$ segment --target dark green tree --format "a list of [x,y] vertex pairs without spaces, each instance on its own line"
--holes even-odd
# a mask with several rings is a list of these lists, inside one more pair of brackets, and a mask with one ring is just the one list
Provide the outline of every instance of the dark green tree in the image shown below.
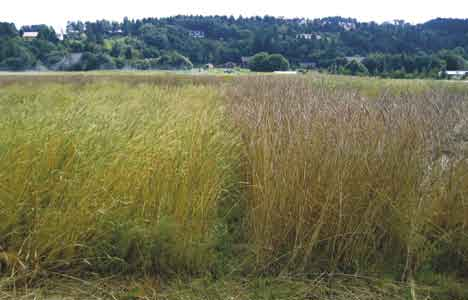
[[193,65],[190,60],[186,57],[176,52],[170,52],[163,54],[157,61],[156,66],[161,69],[192,69]]
[[18,32],[14,24],[12,23],[0,22],[0,39],[4,39],[11,38],[18,36]]
[[268,64],[271,71],[284,71],[288,70],[290,66],[288,61],[283,55],[279,54],[273,54],[268,57]]
[[51,27],[50,27],[45,26],[41,28],[38,33],[38,38],[41,39],[48,41],[52,43],[57,43],[59,40],[54,29]]
[[459,55],[452,53],[448,52],[441,55],[441,58],[445,61],[447,70],[463,70],[465,67],[466,62],[465,61],[463,57]]
[[265,52],[262,52],[258,53],[252,57],[249,63],[249,67],[252,71],[259,72],[268,72],[270,71],[269,58],[269,54]]
[[369,72],[365,65],[360,62],[359,62],[356,60],[351,60],[344,68],[346,73],[352,75],[358,75],[360,76],[369,74]]
[[253,56],[250,62],[249,66],[252,71],[262,72],[284,71],[289,69],[289,63],[287,59],[283,55],[279,54],[274,54],[270,55],[265,52],[260,52]]

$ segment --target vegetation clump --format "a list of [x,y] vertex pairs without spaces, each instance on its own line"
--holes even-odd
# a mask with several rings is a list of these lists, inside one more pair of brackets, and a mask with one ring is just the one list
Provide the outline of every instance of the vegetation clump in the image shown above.
[[289,63],[285,57],[279,54],[269,54],[265,52],[256,54],[252,57],[249,63],[249,67],[252,71],[259,72],[287,71],[289,68]]

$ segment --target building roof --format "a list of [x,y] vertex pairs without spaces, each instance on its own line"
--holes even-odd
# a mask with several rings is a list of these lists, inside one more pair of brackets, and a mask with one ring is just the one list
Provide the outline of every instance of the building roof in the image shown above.
[[285,75],[290,75],[297,74],[297,72],[295,71],[275,71],[272,73],[276,74]]
[[297,34],[296,37],[298,39],[311,39],[315,37],[315,34],[311,33],[299,33],[301,34]]
[[205,32],[203,31],[193,30],[189,30],[189,35],[193,37],[200,38],[206,37],[205,36]]
[[37,32],[24,32],[23,35],[23,37],[28,38],[35,38],[37,37],[39,33]]
[[454,76],[458,75],[462,76],[468,73],[468,70],[457,70],[453,71],[446,71],[445,73],[448,75],[456,75]]

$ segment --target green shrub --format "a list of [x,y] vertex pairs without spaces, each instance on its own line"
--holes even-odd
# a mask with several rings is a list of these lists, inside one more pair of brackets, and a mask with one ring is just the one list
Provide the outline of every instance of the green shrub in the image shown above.
[[279,54],[274,54],[270,55],[266,52],[262,52],[257,54],[249,61],[249,67],[252,71],[259,72],[285,71],[289,69],[289,63],[285,57]]
[[156,66],[161,69],[183,69],[188,70],[193,68],[193,65],[188,58],[176,52],[171,52],[164,54],[160,57],[157,59]]

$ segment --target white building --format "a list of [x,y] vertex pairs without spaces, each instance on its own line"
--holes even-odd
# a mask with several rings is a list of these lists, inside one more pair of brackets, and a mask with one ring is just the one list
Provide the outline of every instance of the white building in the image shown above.
[[356,25],[355,23],[347,22],[339,22],[339,26],[341,26],[344,30],[348,31],[356,29]]
[[315,34],[307,33],[296,34],[296,39],[300,39],[311,40],[315,38]]
[[317,63],[313,62],[300,62],[299,65],[300,68],[307,69],[313,69],[317,67]]
[[24,32],[23,34],[23,38],[26,39],[31,40],[37,38],[39,33],[37,32]]
[[[468,76],[468,70],[457,70],[453,71],[445,71],[445,75],[446,74],[448,78],[458,79],[462,79],[463,77]],[[441,74],[439,75],[442,75],[442,71]]]
[[272,73],[276,74],[281,75],[295,75],[298,73],[295,71],[275,71]]
[[296,39],[300,39],[311,40],[315,39],[317,40],[321,40],[322,38],[322,36],[318,34],[308,33],[301,33],[296,35]]
[[189,33],[190,36],[194,38],[205,38],[205,33],[202,31],[194,31],[190,30]]

